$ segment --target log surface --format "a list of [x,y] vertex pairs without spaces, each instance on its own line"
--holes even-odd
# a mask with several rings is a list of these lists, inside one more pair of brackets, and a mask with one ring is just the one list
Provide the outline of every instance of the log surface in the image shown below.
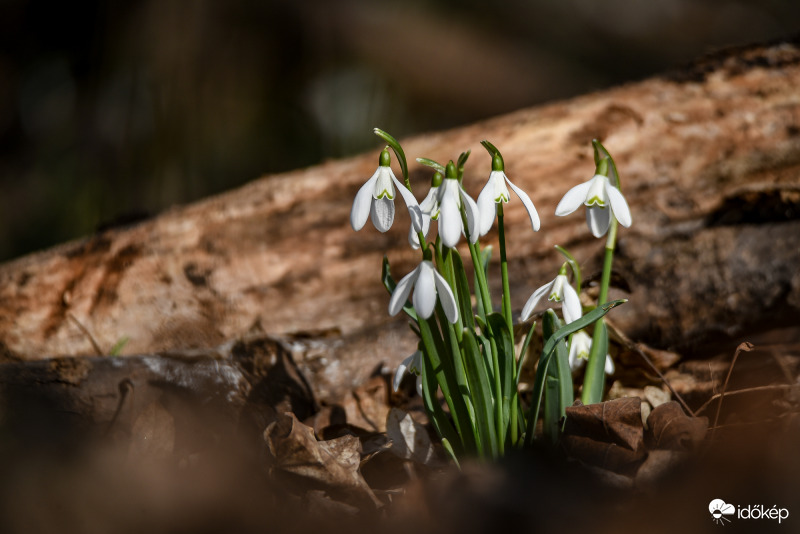
[[[800,51],[797,41],[737,49],[703,58],[680,72],[510,114],[461,128],[401,140],[411,165],[411,180],[418,200],[427,189],[428,171],[412,161],[419,156],[445,161],[472,149],[463,184],[475,198],[489,176],[490,158],[478,143],[489,138],[503,153],[509,178],[529,194],[542,218],[542,231],[534,233],[516,196],[506,207],[513,308],[517,314],[533,290],[554,277],[561,260],[553,245],[564,245],[579,259],[588,278],[599,273],[604,242],[589,235],[582,212],[555,218],[554,207],[567,190],[593,175],[591,140],[599,137],[615,158],[634,220],[631,229],[621,228],[615,266],[617,287],[610,296],[630,298],[630,302],[612,313],[614,321],[629,337],[663,348],[686,350],[717,334],[736,336],[766,323],[774,327],[796,325],[800,301]],[[113,229],[0,265],[0,362],[93,354],[108,351],[121,337],[129,338],[123,354],[149,354],[172,350],[213,347],[249,333],[268,333],[296,344],[298,365],[311,376],[321,394],[361,382],[382,362],[393,366],[414,349],[416,343],[403,318],[387,316],[388,295],[379,280],[383,254],[390,258],[396,279],[410,271],[419,259],[406,242],[409,219],[399,199],[394,227],[382,235],[369,224],[357,234],[349,226],[349,211],[357,189],[375,172],[378,152],[260,179],[233,191],[169,211],[135,226]],[[497,242],[496,227],[483,243]],[[494,266],[494,285],[499,287],[499,274]]]

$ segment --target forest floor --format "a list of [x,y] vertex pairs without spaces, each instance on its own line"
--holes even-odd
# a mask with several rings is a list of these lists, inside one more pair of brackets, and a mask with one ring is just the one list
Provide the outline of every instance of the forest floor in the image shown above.
[[[570,407],[559,443],[510,454],[499,462],[465,460],[459,469],[446,457],[430,427],[410,376],[395,394],[391,388],[393,370],[381,365],[367,382],[336,399],[318,399],[283,341],[258,335],[208,352],[126,357],[70,358],[0,365],[2,394],[0,517],[3,532],[315,532],[367,527],[402,532],[492,532],[501,530],[622,532],[646,528],[653,532],[708,532],[722,522],[737,529],[793,529],[800,486],[800,463],[796,453],[800,440],[800,347],[794,330],[775,330],[751,344],[718,343],[719,351],[688,357],[652,349],[612,334],[612,352],[618,367],[607,383],[607,400],[599,405]],[[740,510],[762,505],[766,517],[743,519]],[[719,502],[734,506],[732,515],[712,514]]]

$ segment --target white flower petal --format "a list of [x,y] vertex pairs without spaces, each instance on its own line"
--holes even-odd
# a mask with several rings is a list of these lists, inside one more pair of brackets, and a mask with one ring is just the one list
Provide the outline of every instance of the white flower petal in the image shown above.
[[573,372],[583,366],[590,353],[592,342],[591,338],[584,330],[580,330],[572,336],[570,347],[569,358],[570,367]]
[[423,376],[419,375],[416,380],[416,388],[417,392],[420,397],[423,397],[423,390],[422,377]]
[[572,213],[585,202],[587,194],[591,186],[592,182],[588,181],[574,187],[566,193],[557,206],[555,213],[558,216],[564,216]]
[[550,292],[555,280],[554,280],[536,289],[524,306],[522,312],[521,321],[526,321],[531,316],[539,301],[542,297]]
[[413,359],[413,355],[403,360],[403,361],[398,367],[394,376],[393,381],[393,391],[396,392],[398,391],[403,378],[409,367]]
[[395,195],[394,189],[392,181],[398,182],[397,181],[390,167],[384,166],[380,166],[378,170],[378,177],[373,194],[373,199],[385,198],[394,199]]
[[564,287],[570,285],[567,278],[565,274],[560,274],[554,279],[552,287],[548,296],[548,300],[558,302],[562,302],[564,295]]
[[605,366],[604,370],[607,375],[613,375],[615,371],[615,367],[610,355],[606,355]]
[[423,363],[422,358],[423,358],[423,354],[420,350],[416,350],[411,356],[411,361],[409,365],[409,371],[418,375],[422,372]]
[[[461,236],[463,223],[462,224],[460,211],[455,196],[446,191],[440,203],[440,214],[438,223],[440,236],[444,245],[451,248],[456,246]],[[445,182],[451,181],[455,182],[455,180],[450,180],[446,179]]]
[[480,235],[479,230],[479,210],[474,200],[459,186],[459,191],[461,196],[462,204],[465,209],[469,235],[469,239],[471,243],[476,243]]
[[[411,247],[416,250],[420,248],[419,237],[414,225],[412,224],[409,229],[409,233],[408,240]],[[429,230],[431,218],[429,214],[422,212],[422,230],[423,236],[427,237],[427,234]]]
[[450,287],[446,280],[436,271],[434,269],[433,273],[438,296],[447,318],[450,323],[455,324],[458,319],[458,311],[454,296]]
[[[581,368],[584,362],[583,360],[577,356],[577,350],[576,345],[573,340],[572,346],[571,344],[568,358],[570,369],[573,373],[574,372]],[[397,388],[394,390],[397,391]]]
[[613,211],[614,215],[621,225],[625,227],[630,227],[632,223],[631,215],[629,207],[622,193],[615,187],[607,183],[606,188],[606,192],[608,195],[612,211]]
[[412,224],[417,231],[421,230],[423,226],[422,218],[422,214],[417,201],[413,194],[392,174],[391,176],[401,196],[402,196],[411,216]]
[[506,178],[508,184],[521,200],[529,215],[533,230],[537,232],[540,228],[540,219],[533,203],[527,194],[523,190],[516,186],[509,180]]
[[567,324],[571,323],[581,318],[582,314],[582,309],[579,297],[574,288],[570,284],[565,284],[563,288],[563,300],[562,311],[566,325]]
[[431,187],[427,195],[419,205],[423,213],[426,213],[431,216],[434,216],[436,211],[438,211],[438,198],[439,186],[435,187]]
[[610,224],[610,212],[609,208],[603,208],[595,206],[587,207],[586,216],[587,224],[592,234],[598,238],[606,234]]
[[401,279],[395,288],[391,296],[389,306],[389,314],[392,316],[396,315],[404,306],[419,274],[421,266],[420,264],[412,271]]
[[496,203],[494,197],[494,188],[490,180],[484,187],[478,197],[477,203],[479,218],[479,234],[482,236],[487,234],[491,228],[496,215]]
[[385,232],[389,230],[393,222],[395,209],[393,200],[386,197],[379,199],[373,199],[372,202],[370,212],[371,219],[375,227],[381,232]]
[[368,219],[373,198],[373,194],[376,182],[380,171],[376,171],[370,179],[360,188],[355,197],[350,216],[351,227],[356,231],[361,230]]
[[416,282],[412,301],[415,309],[421,317],[427,319],[433,314],[436,302],[436,290],[434,278],[434,269],[432,265],[429,261],[423,261],[419,267],[420,271]]
[[501,202],[507,203],[509,200],[509,193],[505,183],[508,179],[503,171],[492,171],[490,174],[489,182],[493,184],[494,188],[494,192],[493,197],[496,202]]
[[607,207],[608,197],[606,190],[606,187],[609,182],[608,176],[597,174],[589,182],[590,186],[586,196],[585,203],[586,206],[592,206]]

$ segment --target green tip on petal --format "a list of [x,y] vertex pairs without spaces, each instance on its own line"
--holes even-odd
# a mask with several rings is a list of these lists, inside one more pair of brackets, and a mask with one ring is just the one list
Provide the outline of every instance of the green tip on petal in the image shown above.
[[390,166],[391,160],[388,146],[382,150],[379,157],[379,165],[385,167]]
[[431,180],[431,187],[438,187],[442,184],[443,178],[443,177],[442,173],[437,171],[433,175],[432,179]]
[[445,174],[446,178],[451,179],[457,179],[457,170],[456,166],[452,160],[450,160],[447,165],[446,168]]

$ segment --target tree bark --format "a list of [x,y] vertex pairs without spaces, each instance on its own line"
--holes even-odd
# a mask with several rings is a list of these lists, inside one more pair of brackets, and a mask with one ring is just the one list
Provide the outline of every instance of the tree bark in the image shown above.
[[[615,158],[633,218],[632,228],[620,228],[612,297],[626,296],[630,302],[612,312],[613,322],[633,340],[688,353],[719,335],[736,337],[769,328],[797,328],[800,305],[800,101],[800,51],[797,41],[734,49],[703,58],[680,71],[577,98],[525,110],[453,130],[420,135],[401,141],[410,161],[412,186],[419,200],[427,189],[429,170],[413,162],[417,156],[445,161],[471,149],[463,184],[476,197],[489,175],[490,159],[479,143],[487,138],[503,152],[508,177],[530,195],[542,218],[541,232],[534,233],[516,197],[505,207],[513,309],[516,315],[533,290],[554,277],[561,260],[553,245],[563,245],[577,257],[589,279],[599,273],[605,240],[592,238],[581,213],[555,218],[554,208],[567,189],[590,178],[594,170],[590,140],[599,138]],[[122,354],[149,354],[179,349],[212,347],[252,332],[287,338],[296,350],[295,358],[323,396],[363,381],[381,362],[393,366],[415,349],[415,340],[403,317],[388,317],[388,296],[379,279],[382,257],[388,254],[396,279],[410,271],[420,259],[407,243],[408,217],[399,199],[395,224],[383,235],[369,224],[357,234],[350,228],[349,213],[355,193],[376,169],[379,144],[366,155],[259,179],[234,191],[171,210],[136,226],[112,229],[0,266],[0,356],[5,361],[104,353],[124,336],[130,339]],[[499,292],[499,267],[492,265],[493,289]],[[496,243],[496,227],[483,242]]]

